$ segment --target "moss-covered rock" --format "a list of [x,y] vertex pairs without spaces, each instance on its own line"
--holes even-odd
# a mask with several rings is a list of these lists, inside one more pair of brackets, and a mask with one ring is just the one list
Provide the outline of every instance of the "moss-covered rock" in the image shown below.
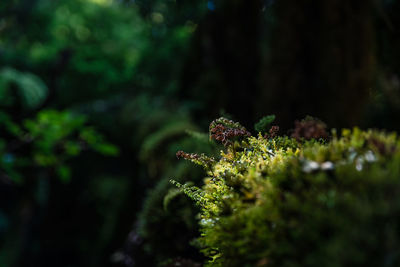
[[200,206],[201,210],[199,223],[202,235],[197,239],[197,244],[205,255],[209,257],[208,266],[275,266],[284,267],[325,266],[330,267],[353,266],[400,266],[400,144],[397,135],[374,131],[362,131],[356,128],[352,130],[343,130],[339,137],[334,131],[328,140],[311,140],[307,141],[285,137],[265,138],[260,134],[256,137],[249,137],[231,144],[209,170],[202,189],[175,183]]

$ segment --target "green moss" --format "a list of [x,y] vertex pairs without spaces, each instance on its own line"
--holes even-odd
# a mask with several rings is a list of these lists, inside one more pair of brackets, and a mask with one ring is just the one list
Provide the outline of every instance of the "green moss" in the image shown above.
[[362,131],[356,128],[352,130],[344,130],[339,138],[333,131],[331,141],[313,140],[300,142],[288,137],[278,137],[266,139],[261,136],[245,138],[240,144],[241,149],[222,151],[221,156],[211,167],[201,189],[179,185],[181,189],[199,205],[201,210],[199,222],[201,234],[197,241],[199,248],[209,259],[208,266],[342,266],[400,266],[400,153],[399,138],[394,134],[388,134],[376,131]]

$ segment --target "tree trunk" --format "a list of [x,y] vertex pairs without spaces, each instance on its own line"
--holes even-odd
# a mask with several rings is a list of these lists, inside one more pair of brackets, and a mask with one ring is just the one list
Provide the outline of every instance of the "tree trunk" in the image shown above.
[[263,98],[265,102],[259,109],[263,110],[266,104],[271,112],[278,115],[281,125],[287,128],[292,126],[295,119],[299,119],[307,115],[316,116],[328,123],[329,127],[347,127],[359,124],[373,79],[375,62],[373,12],[372,2],[363,0],[308,0],[288,1],[283,0],[275,2],[276,27],[271,40],[271,53],[264,70],[263,85]]

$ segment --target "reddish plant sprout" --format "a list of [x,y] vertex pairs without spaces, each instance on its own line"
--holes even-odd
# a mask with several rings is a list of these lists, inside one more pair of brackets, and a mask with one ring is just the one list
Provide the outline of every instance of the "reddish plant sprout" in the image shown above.
[[273,138],[277,136],[279,131],[279,126],[272,126],[269,131],[269,133],[266,133],[264,136],[265,139],[268,139]]
[[235,138],[240,138],[247,137],[251,136],[251,133],[247,131],[245,127],[242,126],[238,123],[236,123],[231,120],[221,117],[221,118],[214,120],[210,125],[209,132],[210,130],[210,138],[220,142],[226,147],[232,145]]
[[186,160],[188,160],[194,163],[204,167],[207,171],[211,171],[212,167],[215,162],[215,159],[211,157],[206,156],[205,154],[201,154],[199,155],[195,153],[187,153],[183,151],[179,151],[175,154],[178,159],[182,158]]
[[183,158],[187,160],[197,160],[199,159],[199,155],[194,153],[187,153],[183,151],[178,151],[176,154],[176,156],[178,159]]
[[307,117],[301,121],[295,121],[295,127],[294,131],[290,137],[294,138],[299,141],[302,140],[320,139],[320,138],[324,139],[328,139],[328,134],[326,130],[326,124],[319,120],[315,118],[309,116]]

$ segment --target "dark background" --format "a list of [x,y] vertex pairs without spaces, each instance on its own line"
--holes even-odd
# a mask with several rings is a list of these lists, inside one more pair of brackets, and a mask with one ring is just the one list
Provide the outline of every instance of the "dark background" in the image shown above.
[[[400,130],[400,98],[400,0],[263,0],[135,0],[2,0],[0,6],[0,266],[169,266],[179,261],[191,267],[204,260],[191,243],[196,236],[196,209],[186,197],[174,193],[169,179],[202,181],[202,170],[176,159],[175,151],[215,153],[219,148],[209,142],[206,135],[209,122],[222,115],[239,121],[254,133],[253,125],[263,116],[274,113],[282,135],[292,128],[295,120],[311,115],[322,120],[331,128],[354,127]],[[172,201],[166,202],[164,196],[169,195]]]

